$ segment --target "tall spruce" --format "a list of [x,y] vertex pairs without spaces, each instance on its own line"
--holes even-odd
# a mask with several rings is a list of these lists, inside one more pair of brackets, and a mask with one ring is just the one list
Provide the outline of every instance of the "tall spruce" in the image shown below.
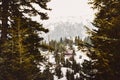
[[119,5],[120,7],[120,1],[118,0],[90,0],[93,1],[89,3],[93,4],[93,8],[98,10],[97,14],[96,12],[96,17],[93,24],[99,29],[93,32],[93,36],[91,37],[93,45],[94,45],[94,52],[92,52],[90,56],[94,62],[93,68],[96,68],[97,70],[97,74],[96,72],[94,79],[92,80],[119,80],[120,78],[120,61],[119,62],[120,56],[120,46],[119,48],[120,42],[120,10]]
[[33,3],[40,6],[42,9],[49,10],[46,4],[51,0],[6,0],[0,0],[1,5],[0,6],[0,22],[1,20],[0,30],[1,34],[0,39],[0,76],[0,80],[38,80],[40,77],[41,73],[38,66],[40,62],[41,62],[44,60],[40,53],[39,48],[42,47],[40,43],[41,40],[43,40],[43,38],[39,36],[39,33],[43,32],[47,32],[49,31],[42,26],[42,25],[35,21],[32,21],[32,19],[25,16],[24,14],[27,14],[31,16],[31,17],[34,16],[39,15],[42,20],[47,19],[48,19],[48,17],[46,13],[43,13],[35,9],[33,5],[31,4]]

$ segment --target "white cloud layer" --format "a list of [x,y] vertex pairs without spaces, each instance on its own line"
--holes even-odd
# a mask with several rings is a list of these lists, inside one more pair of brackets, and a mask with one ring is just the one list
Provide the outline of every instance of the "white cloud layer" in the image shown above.
[[86,19],[90,19],[88,20],[92,21],[94,17],[94,12],[96,12],[92,10],[94,9],[90,8],[90,5],[88,5],[88,0],[50,0],[52,1],[48,3],[48,7],[49,7],[53,10],[49,12],[50,19],[51,18],[60,17],[75,16],[80,16]]

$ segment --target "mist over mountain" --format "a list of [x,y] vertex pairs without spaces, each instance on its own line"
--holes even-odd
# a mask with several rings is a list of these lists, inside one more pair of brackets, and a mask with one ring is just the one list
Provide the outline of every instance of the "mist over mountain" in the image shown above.
[[44,36],[45,40],[48,40],[46,41],[51,40],[60,40],[61,36],[63,38],[67,37],[65,38],[75,38],[73,37],[78,36],[82,39],[83,39],[89,34],[87,34],[85,26],[89,27],[91,30],[93,27],[93,25],[87,20],[82,19],[84,18],[78,17],[58,17],[60,18],[55,18],[55,19],[48,21],[50,22],[45,23],[45,26],[50,30],[49,33],[48,33],[45,35]]

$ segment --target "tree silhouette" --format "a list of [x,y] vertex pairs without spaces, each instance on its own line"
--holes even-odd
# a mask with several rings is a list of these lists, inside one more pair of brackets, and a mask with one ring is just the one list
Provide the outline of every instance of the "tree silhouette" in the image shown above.
[[41,40],[43,40],[43,38],[39,36],[39,33],[44,32],[48,32],[48,29],[45,29],[42,25],[37,22],[32,20],[32,19],[25,16],[25,14],[29,15],[30,17],[34,16],[39,15],[42,20],[47,19],[48,19],[47,14],[36,10],[32,4],[33,3],[40,6],[42,8],[46,10],[49,10],[46,5],[49,0],[6,0],[0,0],[0,19],[1,23],[0,30],[1,34],[0,39],[0,60],[1,58],[0,65],[0,80],[33,80],[37,79],[37,77],[41,75],[40,70],[38,66],[40,61],[41,62],[44,61],[44,60],[40,53],[39,48],[42,47],[40,43]]
[[96,17],[93,24],[95,26],[99,29],[97,30],[93,30],[95,31],[91,34],[94,35],[91,37],[93,45],[94,45],[94,50],[91,54],[91,57],[94,62],[94,64],[93,68],[96,68],[98,70],[95,76],[95,79],[93,80],[118,80],[120,79],[119,75],[120,77],[120,64],[119,60],[120,56],[119,52],[120,52],[119,48],[120,42],[120,23],[119,25],[120,17],[120,9],[117,7],[120,6],[120,1],[118,0],[92,0],[91,4],[93,4],[93,8],[98,10],[98,14],[97,12]]

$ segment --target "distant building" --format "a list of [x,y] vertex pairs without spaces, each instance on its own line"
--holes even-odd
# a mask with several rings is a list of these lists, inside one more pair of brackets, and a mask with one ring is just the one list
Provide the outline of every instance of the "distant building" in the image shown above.
[[68,49],[64,52],[65,56],[65,57],[69,58],[73,56],[73,50]]

